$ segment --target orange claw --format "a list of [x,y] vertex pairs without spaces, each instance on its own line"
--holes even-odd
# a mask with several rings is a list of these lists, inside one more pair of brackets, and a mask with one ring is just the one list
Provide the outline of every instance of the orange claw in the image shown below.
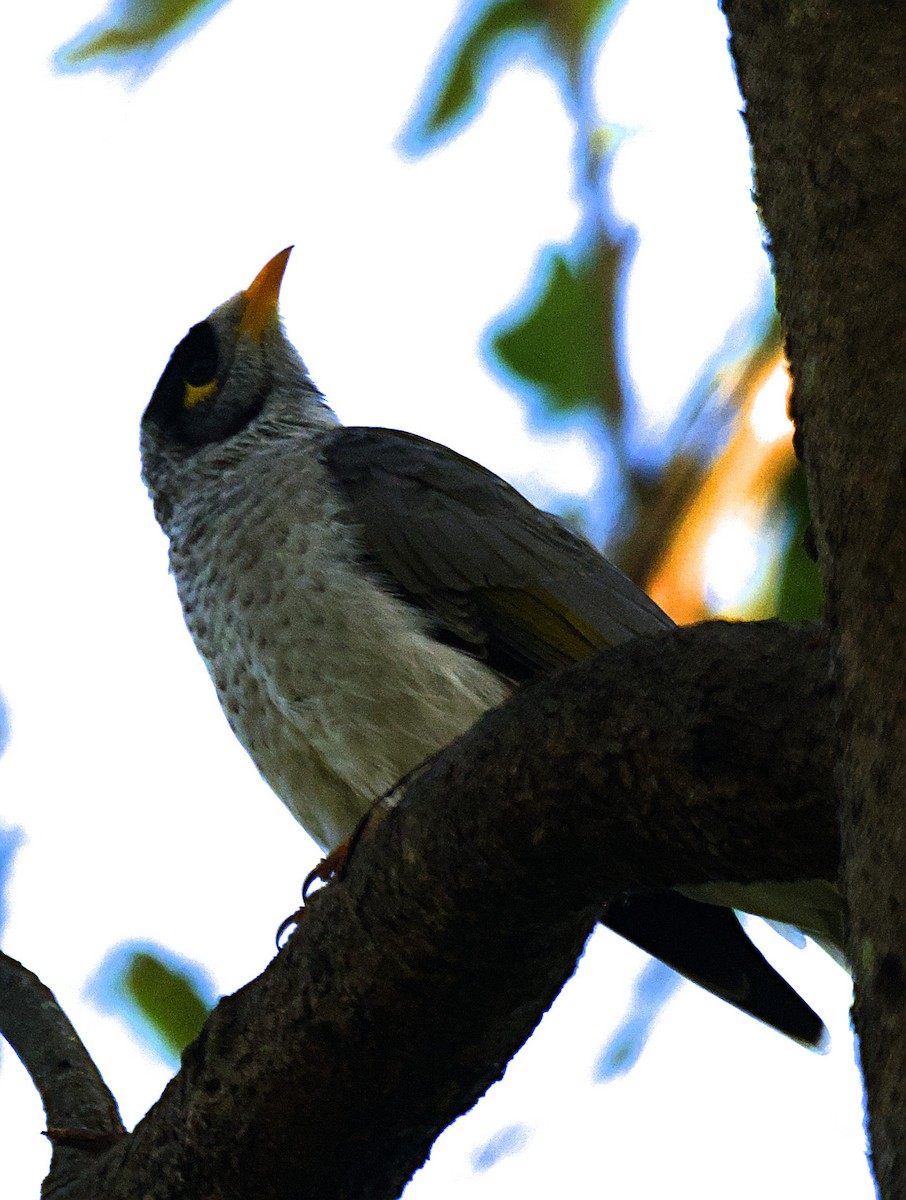
[[313,868],[305,878],[302,889],[302,906],[284,920],[279,927],[276,936],[278,948],[289,926],[298,926],[306,913],[306,905],[313,885],[317,882],[328,884],[332,879],[341,880],[345,875],[349,860],[358,841],[360,832],[367,822],[367,817],[356,829],[350,837],[339,844]]
[[360,824],[349,838],[340,843],[315,866],[306,877],[302,890],[303,902],[307,900],[311,889],[315,882],[329,883],[333,879],[341,880],[345,875],[347,867],[359,835],[362,825]]
[[371,822],[378,823],[394,805],[403,785],[435,759],[435,754],[426,763],[409,773],[403,780],[377,801],[362,818],[349,837],[340,843],[331,851],[309,872],[304,881],[302,891],[303,905],[282,922],[277,932],[276,939],[278,947],[285,932],[292,925],[298,925],[306,912],[306,905],[313,885],[317,882],[327,884],[333,880],[342,881],[345,877],[351,858]]

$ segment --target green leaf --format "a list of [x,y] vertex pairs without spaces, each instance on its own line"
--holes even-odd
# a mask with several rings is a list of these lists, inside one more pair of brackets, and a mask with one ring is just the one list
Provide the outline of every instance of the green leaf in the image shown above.
[[157,50],[163,42],[172,40],[221,4],[224,0],[123,0],[117,9],[115,5],[108,13],[83,30],[68,44],[59,50],[58,61],[64,67],[75,68],[93,64],[100,59],[126,59],[139,52]]
[[156,956],[146,951],[138,951],[130,955],[123,974],[122,987],[127,997],[172,1053],[177,1055],[198,1036],[209,1010],[189,972],[175,969]]
[[622,6],[623,0],[559,0],[545,7],[553,41],[566,61],[572,64],[579,63],[593,47],[598,31],[602,28],[604,21],[614,15]]
[[455,45],[459,32],[452,34],[439,53],[438,59],[429,74],[429,79],[437,77],[440,83],[434,97],[423,96],[417,107],[418,115],[413,121],[407,138],[417,143],[423,140],[432,140],[477,107],[482,94],[493,80],[494,73],[488,69],[491,58],[505,37],[515,32],[543,28],[544,6],[537,0],[500,0],[484,10],[459,44]]
[[620,421],[624,406],[616,358],[614,319],[614,295],[624,250],[614,243],[602,241],[581,255],[552,249],[543,254],[524,299],[517,304],[517,312],[503,315],[489,331],[491,348],[506,369],[541,390],[549,407],[558,413],[585,407],[595,409],[613,425]]
[[520,48],[514,41],[512,54],[500,53],[506,38],[520,32],[535,32],[548,51],[541,64],[561,85],[564,81],[558,69],[561,62],[567,64],[570,95],[581,66],[597,43],[597,34],[605,18],[620,8],[623,0],[497,0],[488,6],[468,5],[469,23],[462,21],[446,39],[428,75],[428,81],[402,140],[410,152],[419,153],[474,115],[495,77],[508,66]]
[[806,543],[810,522],[810,517],[805,476],[801,466],[798,462],[778,489],[777,502],[792,527],[789,542],[780,564],[776,615],[785,621],[820,619],[823,607],[823,593],[821,577],[817,565],[806,551]]

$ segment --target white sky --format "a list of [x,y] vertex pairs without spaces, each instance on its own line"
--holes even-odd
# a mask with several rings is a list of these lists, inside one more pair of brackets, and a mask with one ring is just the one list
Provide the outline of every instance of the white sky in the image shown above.
[[[6,575],[0,642],[0,684],[12,710],[13,740],[0,765],[0,822],[23,827],[4,946],[56,990],[132,1124],[158,1095],[170,1071],[85,997],[85,984],[116,941],[144,937],[203,963],[223,992],[237,988],[271,959],[275,927],[293,908],[316,849],[269,793],[230,734],[182,623],[160,536],[138,476],[137,421],[171,349],[187,327],[245,284],[278,248],[296,243],[282,297],[288,330],[344,420],[410,427],[484,461],[544,503],[555,491],[585,492],[597,471],[580,429],[534,438],[518,405],[484,369],[475,348],[484,327],[519,294],[541,244],[569,239],[578,215],[570,194],[570,129],[551,83],[529,67],[510,70],[495,86],[483,115],[452,143],[416,163],[402,160],[393,146],[455,5],[449,0],[302,5],[285,0],[233,0],[138,89],[101,74],[54,76],[50,54],[97,14],[90,0],[16,6],[16,26],[3,43],[0,85],[6,121],[3,320],[8,344],[0,445],[0,507]],[[611,1084],[591,1084],[592,1063],[622,1016],[643,956],[611,935],[596,935],[579,971],[502,1084],[444,1137],[406,1195],[414,1198],[585,1195],[797,1198],[873,1196],[863,1157],[859,1085],[848,1028],[849,981],[819,950],[795,951],[765,930],[773,954],[831,1026],[833,1048],[823,1058],[798,1049],[690,986],[679,990],[634,1071]],[[750,201],[747,156],[719,15],[710,0],[633,0],[604,54],[599,93],[604,119],[638,131],[623,143],[613,185],[619,211],[644,233],[629,295],[629,360],[652,419],[678,398],[727,327],[763,293],[766,266]],[[0,1072],[0,1156],[6,1197],[35,1197],[48,1157],[38,1097],[5,1047]],[[503,1126],[531,1126],[525,1149],[476,1175],[469,1157]]]

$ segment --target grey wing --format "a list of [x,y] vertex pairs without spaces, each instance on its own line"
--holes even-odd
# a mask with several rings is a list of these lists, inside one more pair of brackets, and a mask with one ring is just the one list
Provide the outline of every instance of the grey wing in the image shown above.
[[321,458],[346,498],[373,563],[412,601],[427,611],[451,641],[489,660],[516,679],[583,657],[635,635],[656,632],[672,626],[669,616],[588,542],[552,516],[536,508],[496,475],[452,450],[412,434],[374,427],[339,427],[321,437]]
[[[338,428],[321,437],[321,458],[344,496],[373,566],[408,599],[433,615],[438,633],[517,681],[637,635],[670,629],[673,623],[643,592],[578,535],[532,505],[491,472],[441,446],[411,434],[371,427]],[[754,947],[731,911],[668,891],[616,898],[603,918],[604,923],[719,996],[803,1042],[816,1045],[824,1033],[820,1020]]]

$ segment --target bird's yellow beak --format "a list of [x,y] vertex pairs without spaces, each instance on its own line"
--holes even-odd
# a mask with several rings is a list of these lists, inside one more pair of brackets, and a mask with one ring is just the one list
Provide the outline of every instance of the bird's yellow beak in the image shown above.
[[288,260],[293,247],[291,245],[275,255],[259,272],[249,287],[244,291],[245,305],[240,321],[239,332],[260,341],[266,328],[277,320],[278,314],[279,291]]

